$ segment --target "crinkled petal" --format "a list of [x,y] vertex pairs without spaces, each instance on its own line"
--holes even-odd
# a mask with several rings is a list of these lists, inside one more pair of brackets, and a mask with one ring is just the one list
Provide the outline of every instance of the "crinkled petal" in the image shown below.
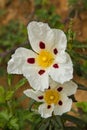
[[62,115],[62,114],[67,112],[70,111],[72,104],[72,100],[68,98],[65,94],[62,94],[61,96],[61,100],[63,104],[61,105],[56,105],[54,109],[54,115]]
[[48,25],[48,24],[40,22],[32,21],[34,22],[29,23],[27,28],[28,30],[28,34],[31,45],[34,51],[39,52],[40,50],[39,43],[41,42],[45,43],[46,48],[50,49],[51,47],[54,43],[53,40],[54,42],[54,34],[52,30]]
[[68,81],[73,78],[72,71],[71,69],[67,68],[64,69],[64,68],[57,69],[53,68],[50,73],[50,75],[54,81],[55,80],[57,82],[61,83],[61,84],[67,81]]
[[7,72],[10,74],[22,74],[22,65],[20,64],[23,64],[23,60],[19,59],[18,57],[14,58],[13,58],[9,60],[7,68]]
[[65,34],[62,30],[58,29],[52,29],[54,34],[54,44],[53,48],[57,48],[59,52],[60,50],[64,51],[66,49],[67,41],[66,35]]
[[26,96],[27,96],[37,101],[38,102],[44,102],[44,101],[43,97],[42,99],[38,97],[44,96],[42,95],[44,94],[40,91],[35,91],[32,89],[28,89],[23,92]]
[[62,92],[66,94],[68,96],[69,96],[76,93],[77,87],[78,87],[77,84],[76,84],[72,81],[67,81],[69,82],[64,82],[66,83],[62,84],[63,88],[63,91]]
[[55,62],[58,62],[60,64],[65,63],[65,64],[69,62],[70,63],[72,64],[71,58],[70,58],[69,54],[63,51],[60,51],[57,55],[55,59]]
[[49,85],[51,89],[57,88],[59,83],[55,81],[50,77],[49,80]]
[[50,89],[51,88],[52,89],[56,88],[58,90],[59,88],[59,92],[61,92],[67,95],[68,96],[69,96],[76,93],[77,87],[78,87],[77,84],[70,80],[70,81],[65,82],[62,84],[57,82],[51,79],[53,78],[50,78],[49,80]]
[[32,68],[24,66],[23,70],[23,74],[28,80],[31,86],[32,87],[36,90],[38,91],[39,90],[44,91],[44,89],[47,89],[49,85],[49,80],[48,73],[46,72],[43,74],[42,75],[38,74],[39,70],[40,69],[33,67],[35,68],[30,67]]
[[54,80],[60,83],[63,83],[70,80],[71,78],[72,80],[73,74],[73,67],[72,62],[68,54],[66,52],[66,58],[63,62],[63,59],[61,64],[61,61],[57,62],[57,61],[53,64],[58,64],[59,68],[54,68],[53,65],[50,69],[49,74],[53,80]]
[[27,58],[31,57],[35,58],[33,57],[36,57],[36,54],[31,50],[20,47],[21,48],[16,49],[15,53],[13,54],[11,59],[10,59],[8,63],[7,70],[8,73],[17,74],[23,74],[22,69],[24,65],[25,61],[28,65],[27,60]]
[[49,107],[51,108],[48,108],[48,105],[44,103],[45,104],[40,105],[38,111],[41,115],[41,117],[46,118],[53,116],[52,115],[52,113],[54,109],[54,105],[53,104]]

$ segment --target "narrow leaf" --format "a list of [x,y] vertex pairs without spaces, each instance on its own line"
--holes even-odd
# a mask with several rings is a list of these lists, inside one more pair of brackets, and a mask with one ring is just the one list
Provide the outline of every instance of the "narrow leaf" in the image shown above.
[[12,81],[12,75],[10,74],[8,74],[8,78],[7,79],[9,87],[10,85],[11,87]]
[[76,48],[87,48],[87,43],[86,42],[84,43],[74,40],[73,43],[73,47]]
[[83,130],[77,127],[65,127],[64,130]]
[[87,91],[87,87],[81,84],[78,84],[78,89],[82,90]]
[[15,91],[25,84],[27,81],[25,78],[21,79],[15,86]]
[[30,112],[33,105],[35,102],[35,100],[31,99],[29,102],[29,110]]
[[83,128],[85,126],[85,122],[82,120],[78,118],[68,114],[64,114],[62,117],[62,119],[64,119],[70,121],[74,123],[79,127]]

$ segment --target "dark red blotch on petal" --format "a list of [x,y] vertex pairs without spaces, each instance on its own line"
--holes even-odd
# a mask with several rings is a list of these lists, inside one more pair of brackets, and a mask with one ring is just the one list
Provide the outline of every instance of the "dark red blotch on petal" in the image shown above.
[[61,90],[62,92],[62,89],[64,88],[60,87],[56,89],[60,92]]
[[56,47],[53,51],[55,55],[59,52],[58,51]]
[[50,109],[51,107],[51,105],[48,105],[47,108]]
[[60,105],[64,104],[63,103],[61,100],[57,103]]
[[38,96],[38,99],[42,100],[43,98],[43,96]]
[[47,88],[50,89],[50,86]]
[[40,75],[44,74],[45,72],[45,70],[41,70],[37,73]]
[[59,68],[58,64],[54,64],[53,67],[55,68]]
[[41,41],[40,41],[39,45],[40,49],[45,49],[45,43]]
[[28,58],[27,61],[28,63],[33,64],[35,63],[35,58]]

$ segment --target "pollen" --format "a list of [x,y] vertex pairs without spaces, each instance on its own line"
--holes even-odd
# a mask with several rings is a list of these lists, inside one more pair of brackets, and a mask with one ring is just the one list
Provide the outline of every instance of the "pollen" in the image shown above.
[[53,53],[50,52],[46,50],[42,50],[39,52],[39,56],[38,54],[36,58],[36,62],[40,67],[44,68],[48,68],[47,67],[51,66],[54,60],[54,56]]
[[60,95],[58,91],[54,89],[49,90],[51,89],[49,89],[45,91],[44,96],[44,100],[45,100],[47,104],[51,105],[52,104],[58,104],[60,97]]

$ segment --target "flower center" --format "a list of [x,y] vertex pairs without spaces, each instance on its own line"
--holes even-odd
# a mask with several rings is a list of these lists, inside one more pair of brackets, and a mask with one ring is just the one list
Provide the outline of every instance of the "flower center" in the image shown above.
[[44,94],[44,99],[46,102],[46,103],[50,105],[51,104],[58,104],[58,102],[60,98],[59,92],[57,90],[53,89],[51,90],[46,90]]
[[39,54],[36,58],[36,61],[39,66],[45,68],[49,67],[53,62],[54,60],[54,55],[50,52],[46,50],[41,50]]

